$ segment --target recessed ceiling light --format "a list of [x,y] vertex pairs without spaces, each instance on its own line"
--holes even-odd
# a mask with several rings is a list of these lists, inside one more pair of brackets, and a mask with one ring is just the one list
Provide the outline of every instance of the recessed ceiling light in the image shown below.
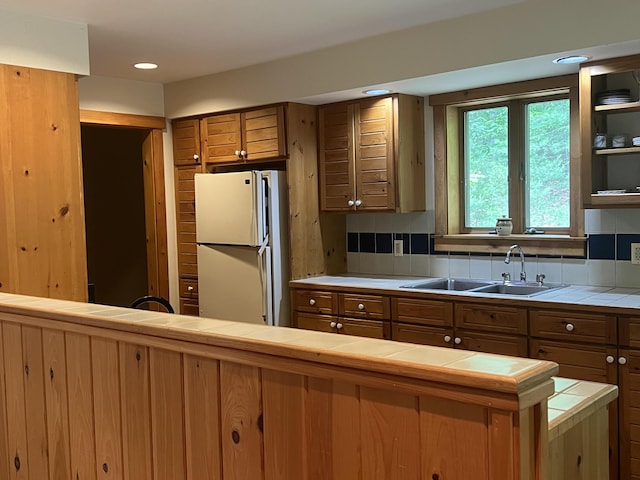
[[370,90],[365,90],[363,93],[367,95],[381,95],[391,93],[391,90],[385,89],[368,89]]
[[158,65],[154,63],[146,62],[141,62],[134,64],[134,67],[138,69],[146,70],[150,70],[158,68]]
[[554,59],[552,63],[561,64],[571,64],[580,63],[585,61],[589,59],[590,57],[582,55],[570,55],[572,56],[567,56]]

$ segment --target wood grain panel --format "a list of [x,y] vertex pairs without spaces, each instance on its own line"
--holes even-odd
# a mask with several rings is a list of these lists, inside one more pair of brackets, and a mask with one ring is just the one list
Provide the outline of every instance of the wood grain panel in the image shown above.
[[338,294],[339,314],[352,317],[367,319],[387,320],[390,319],[390,299],[384,296],[357,294]]
[[582,312],[571,312],[530,309],[530,335],[537,337],[559,340],[566,340],[574,342],[580,342],[606,344],[615,344],[617,340],[616,318],[612,315],[594,314]]
[[308,378],[308,385],[306,427],[308,458],[307,478],[329,480],[359,480],[363,478],[361,465],[359,391],[357,385],[316,378]]
[[[0,478],[10,478],[10,468],[9,455],[7,422],[5,374],[6,374],[4,366],[5,362],[3,353],[0,353]],[[3,323],[0,321],[0,345],[4,345],[3,340]]]
[[240,113],[228,114],[210,116],[202,120],[201,127],[202,140],[203,144],[202,149],[206,163],[234,162],[239,160],[238,156],[234,154],[236,150],[242,150],[241,139]]
[[435,326],[453,326],[453,306],[452,302],[448,302],[405,298],[392,298],[391,302],[392,320],[401,322]]
[[420,438],[422,453],[422,478],[492,480],[502,477],[489,477],[489,467],[488,414],[484,407],[467,405],[457,402],[431,397],[420,397]]
[[405,342],[444,347],[453,347],[453,328],[435,327],[392,322],[392,339],[395,341]]
[[0,69],[0,102],[3,106],[0,121],[0,137],[7,140],[0,142],[0,190],[3,194],[0,206],[4,213],[0,225],[4,233],[0,241],[0,290],[9,292],[82,301],[87,300],[87,280],[84,211],[80,154],[80,126],[76,77],[72,74],[2,65]]
[[45,479],[49,477],[47,424],[45,402],[43,362],[42,330],[36,327],[22,326],[22,346],[23,354],[25,397],[25,407],[27,414],[27,443],[29,463],[29,475],[31,479],[38,478]]
[[362,451],[362,478],[369,480],[417,480],[421,478],[420,471],[420,457],[421,453],[420,438],[420,417],[417,397],[406,394],[361,387],[360,392],[361,439]]
[[456,303],[454,310],[454,322],[456,327],[473,330],[477,329],[481,331],[527,335],[527,313],[526,309],[511,307],[491,306],[489,307],[485,304],[461,303]]
[[67,480],[71,478],[71,472],[68,400],[65,338],[63,332],[45,329],[42,334],[44,368],[48,442],[49,448],[48,453],[50,480]]
[[267,369],[262,370],[262,381],[264,422],[265,480],[298,480],[305,479],[307,447],[306,443],[305,420],[306,413],[305,404],[306,390],[304,376]]
[[221,427],[223,466],[223,479],[228,480],[243,480],[247,479],[258,480],[264,479],[264,466],[263,437],[261,371],[256,367],[248,366],[221,361],[220,366]]
[[156,348],[150,348],[151,420],[154,480],[182,480],[186,479],[185,468],[184,445],[183,388],[183,371],[181,354]]
[[214,360],[185,355],[184,360],[185,433],[186,442],[185,447],[186,454],[187,480],[222,480],[222,462],[220,432],[220,400],[219,377],[219,363]]
[[520,452],[516,450],[516,445],[514,445],[514,416],[512,412],[508,412],[491,409],[488,410],[488,438],[489,468],[489,479],[498,478],[506,480],[515,480],[520,478],[519,463],[516,459]]
[[314,290],[303,290],[297,289],[293,291],[293,309],[310,313],[329,314],[338,314],[338,297],[337,293]]
[[149,480],[153,479],[151,437],[150,396],[149,353],[147,347],[126,343],[119,343],[120,391],[122,414],[122,430],[123,466],[124,478],[129,479]]
[[188,119],[184,120],[172,120],[173,153],[174,165],[191,165],[200,163],[200,121],[196,119]]
[[118,344],[114,341],[93,337],[91,341],[91,357],[93,388],[93,402],[95,419],[96,443],[96,472],[99,479],[123,479],[122,438],[120,400],[121,396],[120,387]]
[[94,415],[92,393],[92,377],[90,340],[88,336],[74,333],[65,333],[67,382],[68,386],[70,449],[72,479],[93,480],[97,479],[96,464]]
[[6,398],[7,431],[8,437],[8,449],[12,465],[9,480],[30,480],[29,469],[27,439],[27,427],[25,405],[25,392],[24,369],[22,347],[22,334],[20,325],[5,323],[3,327],[3,347],[6,391],[11,393]]

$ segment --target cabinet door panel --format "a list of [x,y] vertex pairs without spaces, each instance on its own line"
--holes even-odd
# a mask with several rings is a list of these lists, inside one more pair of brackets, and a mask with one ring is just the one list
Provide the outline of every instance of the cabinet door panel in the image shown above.
[[621,346],[636,348],[640,348],[640,317],[618,317],[619,333],[619,342]]
[[370,319],[390,319],[390,300],[386,297],[375,295],[349,294],[339,294],[339,314],[351,317]]
[[353,105],[343,103],[319,108],[319,163],[320,205],[321,210],[336,211],[349,211],[353,209],[348,204],[349,199],[355,201],[355,173],[353,143]]
[[297,312],[293,312],[293,324],[298,328],[327,332],[336,332],[336,328],[331,326],[331,322],[338,322],[335,316],[312,314]]
[[634,478],[640,474],[640,351],[621,348],[618,355],[626,359],[626,363],[619,366],[620,395],[619,399],[620,405],[620,478]]
[[173,120],[172,125],[173,148],[174,162],[175,166],[184,165],[200,164],[200,139],[199,120]]
[[236,162],[240,159],[235,153],[236,150],[242,150],[241,141],[241,134],[240,113],[229,114],[216,115],[203,119],[201,125],[201,129],[203,140],[203,147],[206,163]]
[[243,136],[242,144],[247,154],[246,161],[284,158],[286,155],[286,147],[284,125],[284,107],[279,106],[246,111],[242,114]]
[[414,325],[399,323],[393,323],[392,330],[392,339],[396,341],[443,347],[453,347],[453,328],[443,328],[419,325]]
[[310,313],[317,313],[330,315],[338,313],[337,302],[337,294],[338,293],[314,290],[295,290],[293,294],[293,308],[298,311],[302,311]]
[[357,142],[355,149],[356,188],[357,199],[362,202],[358,209],[363,211],[372,210],[396,210],[395,174],[394,164],[395,158],[393,122],[393,100],[390,96],[386,98],[363,100],[356,105],[355,116],[355,138]]
[[391,339],[390,324],[388,321],[377,321],[343,318],[339,318],[339,323],[343,326],[337,329],[338,333],[342,334],[382,339]]

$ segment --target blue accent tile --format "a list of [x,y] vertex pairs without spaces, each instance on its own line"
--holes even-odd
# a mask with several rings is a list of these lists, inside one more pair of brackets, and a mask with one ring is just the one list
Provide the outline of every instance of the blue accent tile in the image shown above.
[[350,252],[358,252],[359,250],[359,246],[358,233],[348,232],[347,237],[347,251]]
[[631,243],[640,243],[640,234],[617,234],[617,260],[631,260]]
[[389,254],[393,252],[393,248],[392,233],[377,233],[375,237],[376,237],[376,253]]
[[429,254],[429,240],[427,234],[410,234],[410,254]]
[[360,247],[360,253],[375,253],[375,233],[359,233]]
[[592,259],[615,260],[615,254],[616,240],[614,234],[590,234],[588,237],[588,258]]

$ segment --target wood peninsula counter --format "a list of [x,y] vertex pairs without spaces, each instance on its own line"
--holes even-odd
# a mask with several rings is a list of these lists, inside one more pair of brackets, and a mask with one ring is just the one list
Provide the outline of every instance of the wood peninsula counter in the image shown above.
[[549,478],[548,397],[553,394],[556,363],[293,329],[264,326],[0,293],[0,478],[39,480],[47,479],[286,480],[457,480],[521,480]]

